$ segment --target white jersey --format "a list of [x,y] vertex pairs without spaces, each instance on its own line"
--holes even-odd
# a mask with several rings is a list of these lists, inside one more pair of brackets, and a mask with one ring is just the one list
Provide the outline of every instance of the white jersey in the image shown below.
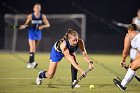
[[139,32],[140,30],[140,18],[139,20],[137,16],[134,20],[134,25],[135,23],[138,27]]
[[134,25],[135,24],[139,26],[140,26],[140,19],[139,19],[136,17],[134,21]]
[[139,51],[137,52],[140,52],[140,33],[136,35],[131,41],[131,47]]

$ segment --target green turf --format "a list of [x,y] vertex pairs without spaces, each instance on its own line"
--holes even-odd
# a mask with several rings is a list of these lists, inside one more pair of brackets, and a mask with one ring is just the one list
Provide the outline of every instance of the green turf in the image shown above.
[[[38,86],[35,83],[35,79],[37,75],[40,70],[45,70],[48,68],[49,62],[49,54],[41,53],[36,53],[36,60],[39,64],[39,66],[35,69],[27,69],[26,67],[26,63],[16,58],[15,55],[12,55],[7,52],[1,52],[0,55],[0,93],[123,93],[113,84],[112,80],[115,76],[116,77],[113,73],[114,72],[118,74],[120,78],[122,78],[126,72],[119,64],[121,57],[120,55],[110,55],[98,54],[90,55],[90,57],[96,60],[95,67],[93,71],[88,73],[87,77],[82,80],[79,84],[81,85],[81,88],[75,89],[71,89],[71,85],[70,87],[71,81],[70,68],[70,64],[67,60],[63,59],[59,64],[54,78],[51,80],[47,79],[43,81],[42,85]],[[135,79],[134,78],[130,84],[129,84],[127,89],[124,93],[140,93],[140,83]],[[88,65],[84,62],[84,60],[81,55],[77,55],[77,60],[80,66],[81,66],[85,71]],[[28,53],[17,53],[15,54],[25,59],[28,60]],[[96,87],[95,88],[90,90],[88,86],[92,84]],[[140,72],[138,71],[137,75],[140,75]],[[109,69],[113,70],[113,72],[109,71]],[[80,73],[78,73],[78,76],[80,76]],[[104,66],[104,67],[101,66],[105,65]]]

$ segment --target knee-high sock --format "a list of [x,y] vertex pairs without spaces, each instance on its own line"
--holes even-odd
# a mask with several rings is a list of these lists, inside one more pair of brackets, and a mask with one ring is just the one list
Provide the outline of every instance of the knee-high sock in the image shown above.
[[35,53],[33,52],[28,53],[30,54],[29,57],[29,63],[35,62],[34,61],[34,57]]
[[[77,80],[77,72],[78,72],[76,68],[72,65],[71,66],[71,70],[72,82],[75,80]],[[77,62],[77,64],[78,64],[78,63]]]
[[39,78],[47,78],[46,75],[47,71],[44,71],[39,74]]
[[131,68],[129,68],[124,78],[121,83],[122,86],[126,87],[128,83],[132,80],[135,74],[135,70],[134,72]]

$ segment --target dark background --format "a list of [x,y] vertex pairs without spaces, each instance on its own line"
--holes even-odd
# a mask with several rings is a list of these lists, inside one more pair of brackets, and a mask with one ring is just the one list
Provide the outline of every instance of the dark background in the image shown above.
[[[113,25],[111,22],[113,20],[124,23],[131,23],[133,17],[135,17],[137,12],[137,9],[140,8],[140,0],[0,0],[0,45],[0,49],[4,49],[4,20],[3,16],[7,13],[18,14],[15,10],[17,10],[21,12],[19,13],[27,14],[31,13],[34,4],[39,2],[42,6],[42,12],[45,14],[85,14],[87,18],[86,31],[86,37],[87,37],[85,42],[86,44],[87,51],[92,52],[101,52],[116,53],[121,51],[123,47],[123,40],[125,35],[127,31],[127,29]],[[15,9],[10,9],[5,6],[5,4],[7,4],[14,8]],[[78,8],[79,5],[85,9],[88,11],[86,11]],[[78,5],[73,5],[75,3]]]

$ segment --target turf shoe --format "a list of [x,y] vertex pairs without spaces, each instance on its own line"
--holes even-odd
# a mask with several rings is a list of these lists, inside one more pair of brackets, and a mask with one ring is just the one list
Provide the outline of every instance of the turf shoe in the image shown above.
[[[76,84],[75,87],[76,88],[80,88],[80,85]],[[73,84],[77,81],[75,80],[71,83]]]
[[122,86],[120,81],[116,79],[113,79],[114,84],[121,90],[123,91],[126,90],[126,87]]
[[38,63],[34,62],[32,63],[30,64],[32,64],[32,68],[36,68],[38,65]]
[[37,85],[41,85],[42,83],[43,78],[40,78],[39,75],[44,71],[40,71],[37,78],[36,79],[36,83]]
[[27,68],[36,68],[38,65],[38,63],[34,62],[33,63],[29,63],[27,64]]
[[32,64],[31,63],[27,63],[27,68],[32,68]]

